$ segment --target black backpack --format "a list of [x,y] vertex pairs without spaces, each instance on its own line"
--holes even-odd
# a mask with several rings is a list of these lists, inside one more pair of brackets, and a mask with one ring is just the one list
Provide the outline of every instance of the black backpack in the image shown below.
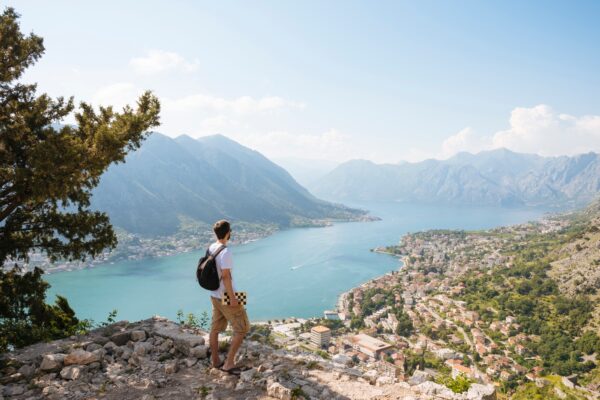
[[217,269],[216,261],[215,259],[218,255],[226,246],[222,245],[215,253],[211,255],[208,248],[205,255],[199,259],[197,267],[196,275],[199,285],[204,289],[213,291],[218,289],[220,285],[220,280]]

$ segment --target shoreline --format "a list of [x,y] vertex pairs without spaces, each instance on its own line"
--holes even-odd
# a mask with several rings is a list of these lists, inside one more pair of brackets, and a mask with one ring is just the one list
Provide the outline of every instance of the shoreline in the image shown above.
[[[36,267],[40,268],[48,275],[64,272],[69,272],[100,267],[109,267],[116,263],[131,261],[141,261],[159,259],[202,250],[212,243],[212,232],[203,232],[194,236],[202,245],[198,246],[188,243],[180,245],[180,234],[165,237],[153,238],[142,238],[136,235],[127,233],[119,242],[122,248],[129,247],[132,240],[154,249],[149,250],[145,248],[118,256],[111,257],[110,253],[102,253],[98,258],[85,261],[62,261],[52,264],[36,255],[31,256],[32,261],[20,266],[26,271],[32,270]],[[319,219],[313,220],[306,224],[300,224],[285,228],[268,225],[264,228],[238,234],[244,238],[238,242],[233,240],[232,244],[243,245],[255,242],[270,237],[278,232],[288,229],[317,228],[325,228],[338,223],[361,222],[372,222],[382,220],[378,217],[367,214],[356,218],[338,219]],[[165,250],[157,248],[161,246],[170,246],[176,248]],[[123,249],[115,248],[110,252],[119,252]]]

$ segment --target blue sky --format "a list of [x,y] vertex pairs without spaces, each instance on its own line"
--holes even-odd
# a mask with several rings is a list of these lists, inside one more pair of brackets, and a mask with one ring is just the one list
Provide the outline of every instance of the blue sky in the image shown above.
[[45,38],[46,55],[23,79],[38,82],[40,90],[55,95],[74,95],[77,100],[119,105],[131,102],[142,89],[153,89],[164,103],[161,132],[173,136],[185,133],[195,137],[219,132],[275,158],[287,157],[344,160],[361,157],[379,162],[414,161],[429,157],[445,158],[460,150],[477,151],[499,147],[548,155],[600,151],[600,60],[600,2],[504,1],[425,1],[403,2],[302,1],[203,2],[195,1],[94,1],[8,1],[21,15],[22,28]]

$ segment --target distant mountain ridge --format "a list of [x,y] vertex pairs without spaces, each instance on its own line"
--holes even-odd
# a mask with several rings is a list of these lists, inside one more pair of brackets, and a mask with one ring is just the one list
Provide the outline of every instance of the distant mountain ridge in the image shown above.
[[92,200],[93,208],[108,212],[113,224],[130,232],[146,235],[162,235],[176,232],[182,217],[210,224],[220,218],[257,223],[273,223],[283,227],[292,226],[316,219],[337,218],[355,218],[365,212],[319,200],[302,187],[282,168],[273,163],[259,153],[221,135],[212,136],[195,139],[184,135],[173,139],[158,133],[153,133],[138,150],[128,155],[125,164],[112,165],[102,177],[99,186],[95,189]]
[[568,204],[581,205],[594,199],[600,190],[600,154],[590,153],[574,156],[546,157],[530,154],[523,154],[504,149],[497,149],[476,154],[460,153],[447,160],[426,160],[418,163],[378,164],[363,160],[347,161],[309,187],[312,193],[326,199],[340,201],[411,201],[473,205],[535,205],[556,206]]

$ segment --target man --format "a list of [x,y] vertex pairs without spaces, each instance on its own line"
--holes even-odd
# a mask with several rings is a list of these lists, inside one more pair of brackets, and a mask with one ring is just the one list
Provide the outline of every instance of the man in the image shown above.
[[[224,247],[215,258],[216,264],[220,279],[220,285],[217,290],[211,291],[212,313],[212,321],[209,340],[211,352],[212,367],[219,368],[228,373],[237,374],[241,373],[241,368],[235,366],[234,362],[235,356],[240,347],[244,337],[250,326],[244,305],[239,304],[234,294],[235,290],[235,285],[232,273],[233,263],[231,252],[226,246],[231,237],[231,230],[229,222],[225,220],[221,220],[214,223],[213,230],[217,238],[216,242],[210,245],[209,250],[210,254],[215,254],[220,248]],[[233,336],[228,354],[222,364],[218,352],[218,335],[226,329],[228,323],[232,326]],[[230,298],[230,305],[223,305],[221,300],[226,292]]]

